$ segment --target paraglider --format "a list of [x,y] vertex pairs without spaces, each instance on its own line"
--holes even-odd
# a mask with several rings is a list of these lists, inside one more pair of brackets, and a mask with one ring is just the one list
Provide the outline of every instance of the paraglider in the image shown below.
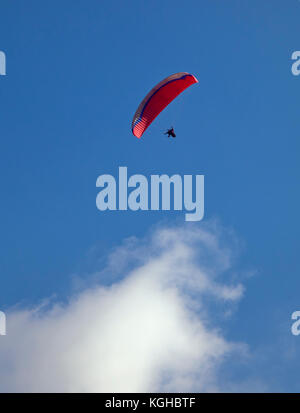
[[171,128],[167,130],[164,134],[169,136],[168,137],[172,136],[174,139],[176,136],[173,126],[172,128],[171,126]]
[[[133,118],[132,125],[132,132],[134,136],[140,138],[148,127],[164,108],[170,104],[173,100],[187,88],[193,84],[198,83],[196,77],[191,74],[184,72],[180,72],[169,76],[157,84],[146,96],[140,104]],[[175,137],[174,129],[173,128],[167,131],[167,135]],[[168,133],[172,130],[173,129],[173,133]]]

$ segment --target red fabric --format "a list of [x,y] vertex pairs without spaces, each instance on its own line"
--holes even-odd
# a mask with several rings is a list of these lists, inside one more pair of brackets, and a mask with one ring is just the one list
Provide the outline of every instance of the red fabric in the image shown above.
[[[173,75],[165,79],[166,83],[161,86],[157,89],[157,86],[148,94],[144,100],[150,95],[147,101],[141,109],[141,105],[145,102],[143,101],[139,107],[134,118],[133,123],[136,121],[136,116],[142,117],[140,121],[136,123],[132,130],[133,134],[137,137],[140,138],[144,132],[152,122],[166,106],[178,96],[182,92],[188,87],[193,84],[198,82],[196,78],[192,75],[182,73],[183,78],[175,79],[170,81],[169,78],[175,77]],[[154,93],[151,97],[151,94],[154,90]],[[138,112],[142,112],[140,116]]]

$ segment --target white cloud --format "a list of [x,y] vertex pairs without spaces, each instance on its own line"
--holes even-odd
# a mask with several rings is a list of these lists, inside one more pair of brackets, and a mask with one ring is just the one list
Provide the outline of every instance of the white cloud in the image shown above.
[[212,303],[224,304],[238,300],[244,291],[241,285],[233,285],[221,280],[223,271],[228,272],[231,265],[231,250],[220,245],[220,232],[203,225],[188,225],[183,228],[169,228],[157,229],[148,239],[140,240],[133,238],[125,242],[109,256],[105,275],[116,281],[109,286],[104,286],[99,283],[74,294],[66,304],[54,303],[34,309],[14,310],[7,313],[7,335],[0,340],[0,390],[12,392],[107,392],[208,391],[218,390],[217,369],[224,358],[241,351],[241,345],[227,341],[213,323],[213,316],[209,310]]

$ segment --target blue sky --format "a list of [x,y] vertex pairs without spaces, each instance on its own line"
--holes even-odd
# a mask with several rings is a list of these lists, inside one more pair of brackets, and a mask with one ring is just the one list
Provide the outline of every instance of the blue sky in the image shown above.
[[[129,174],[205,174],[205,221],[217,220],[221,226],[235,233],[237,253],[234,262],[237,272],[256,274],[243,281],[245,292],[232,317],[222,326],[228,339],[248,343],[254,360],[224,366],[227,377],[257,378],[272,391],[299,391],[299,339],[290,334],[292,312],[299,309],[299,259],[298,254],[299,218],[299,100],[300,78],[291,74],[291,53],[300,48],[300,2],[296,0],[264,2],[259,0],[169,1],[88,1],[54,0],[50,2],[2,0],[0,8],[0,48],[7,56],[7,76],[0,76],[1,122],[0,181],[1,191],[0,278],[0,310],[6,310],[18,303],[29,307],[54,294],[63,299],[69,294],[72,275],[96,272],[100,261],[127,237],[143,238],[154,226],[177,223],[201,227],[202,223],[185,223],[181,212],[99,212],[95,205],[97,176],[107,173],[117,176],[118,166],[127,166]],[[133,136],[130,128],[132,117],[139,103],[152,86],[168,75],[182,71],[191,72],[200,82],[187,90],[159,116],[139,141]],[[170,141],[160,132],[173,125],[178,137]]]

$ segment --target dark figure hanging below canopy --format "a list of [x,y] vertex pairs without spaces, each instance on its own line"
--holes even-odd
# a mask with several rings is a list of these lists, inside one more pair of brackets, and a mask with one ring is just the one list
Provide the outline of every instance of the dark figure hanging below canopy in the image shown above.
[[176,135],[174,131],[174,129],[172,126],[171,128],[167,130],[164,134],[169,136],[168,137],[172,136],[174,139],[176,136]]

